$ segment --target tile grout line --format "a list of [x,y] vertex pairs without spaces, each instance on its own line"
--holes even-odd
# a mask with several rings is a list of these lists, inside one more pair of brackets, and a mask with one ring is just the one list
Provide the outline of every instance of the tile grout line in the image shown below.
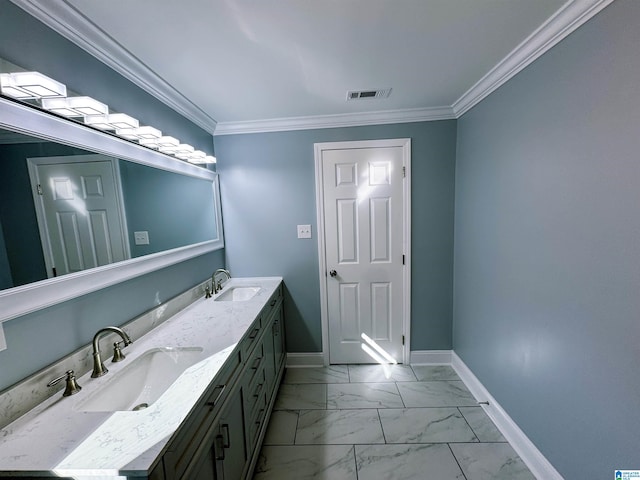
[[457,406],[456,408],[460,413],[465,422],[472,432],[477,441],[477,443],[483,443],[473,428],[470,424],[463,412],[460,410],[460,406]]
[[381,429],[383,436],[384,443],[385,445],[388,444],[387,441],[386,436],[383,425],[382,424],[380,413],[380,409],[377,409],[378,418],[380,423]]
[[295,447],[297,439],[298,427],[300,420],[300,416],[301,410],[297,410],[296,427],[295,425],[294,434],[293,444]]
[[464,472],[460,463],[452,449],[450,443],[447,443],[447,445],[451,453],[463,476],[465,480],[467,480],[467,478]]
[[354,469],[356,477],[356,480],[359,480],[358,468],[357,461],[356,451],[355,446],[357,445],[353,444],[352,446],[354,463]]

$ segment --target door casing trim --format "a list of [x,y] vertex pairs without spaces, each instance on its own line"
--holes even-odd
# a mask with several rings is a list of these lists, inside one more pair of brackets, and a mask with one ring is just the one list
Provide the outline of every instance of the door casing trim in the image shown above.
[[405,263],[403,271],[403,329],[404,339],[402,363],[410,364],[411,326],[411,166],[411,138],[405,138],[393,139],[314,143],[316,201],[319,281],[320,288],[323,364],[329,366],[329,338],[326,257],[324,214],[323,175],[322,154],[324,150],[339,150],[361,148],[368,148],[401,147],[405,176],[403,184],[403,247],[405,258]]

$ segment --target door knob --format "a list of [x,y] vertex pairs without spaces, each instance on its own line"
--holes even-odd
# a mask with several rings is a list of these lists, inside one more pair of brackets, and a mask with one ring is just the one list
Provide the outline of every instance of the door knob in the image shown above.
[[336,277],[337,275],[337,274],[336,270],[331,270],[329,273],[331,277]]

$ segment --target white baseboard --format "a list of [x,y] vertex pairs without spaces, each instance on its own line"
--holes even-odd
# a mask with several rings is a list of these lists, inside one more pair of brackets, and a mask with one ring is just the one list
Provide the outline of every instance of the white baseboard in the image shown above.
[[[410,351],[410,364],[415,365],[450,365],[452,360],[452,350],[426,350],[424,351]],[[324,356],[322,352],[315,352],[311,353],[287,353],[287,361],[286,366],[290,368],[303,367],[320,367],[324,366]]]
[[482,405],[484,410],[529,469],[538,479],[549,480],[563,480],[563,478],[517,425],[455,352],[451,352],[451,364],[458,375],[473,395],[479,401],[488,401],[489,405]]
[[324,367],[324,356],[322,352],[314,352],[312,353],[287,353],[286,364],[286,368],[311,367]]
[[410,365],[441,365],[443,364],[450,365],[452,360],[452,350],[423,350],[419,351],[410,351]]

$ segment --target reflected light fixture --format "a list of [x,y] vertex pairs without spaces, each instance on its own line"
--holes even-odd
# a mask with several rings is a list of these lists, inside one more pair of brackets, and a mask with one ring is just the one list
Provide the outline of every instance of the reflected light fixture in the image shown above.
[[133,128],[138,128],[139,124],[139,121],[123,113],[114,113],[116,114],[100,115],[92,115],[86,116],[84,120],[85,124],[104,130],[109,130]]
[[3,94],[20,99],[34,99],[54,97],[65,97],[67,93],[65,85],[50,78],[38,72],[16,72],[10,73],[0,74],[0,89]]
[[108,114],[108,106],[88,96],[80,97],[58,98],[44,98],[42,101],[43,108],[64,116],[75,117],[93,115],[103,115]]

